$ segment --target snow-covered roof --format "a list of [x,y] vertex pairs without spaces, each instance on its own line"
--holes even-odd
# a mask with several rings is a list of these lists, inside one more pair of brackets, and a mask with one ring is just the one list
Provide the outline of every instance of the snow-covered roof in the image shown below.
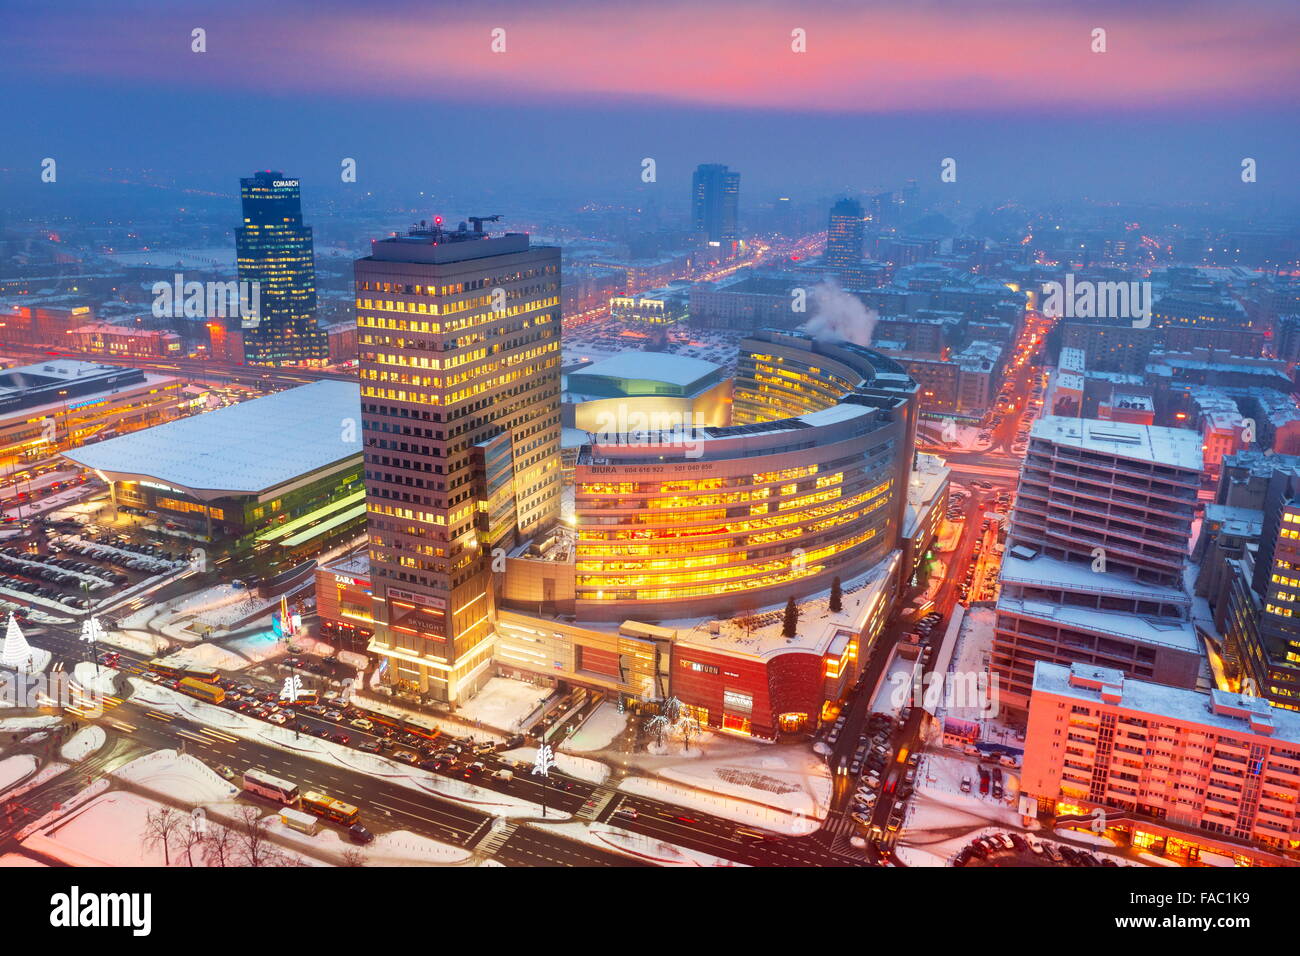
[[1139,461],[1148,462],[1196,471],[1204,469],[1200,436],[1190,430],[1059,416],[1046,416],[1033,423],[1031,434],[1033,438],[1051,441],[1058,445]]
[[603,377],[618,379],[656,381],[685,388],[719,371],[720,366],[704,360],[668,353],[644,351],[626,351],[574,371],[569,376],[578,378]]
[[1191,601],[1183,590],[1139,581],[1112,569],[1104,572],[1093,572],[1091,563],[1065,561],[1016,545],[1005,553],[1001,564],[1000,579],[1004,587],[1009,584],[1061,589],[1086,593],[1104,592],[1112,596],[1177,604],[1187,604]]
[[1116,637],[1128,641],[1196,653],[1201,652],[1202,646],[1194,625],[1190,621],[1168,618],[1144,617],[1127,613],[1010,597],[1004,592],[997,602],[998,614],[1008,613],[1037,620],[1048,624]]
[[1124,677],[1121,673],[1077,663],[1069,667],[1040,661],[1035,664],[1034,690],[1098,704],[1102,702],[1102,692],[1119,697],[1105,702],[1124,710],[1157,715],[1181,722],[1205,726],[1238,734],[1267,736],[1279,741],[1300,742],[1300,713],[1273,707],[1262,699],[1216,689],[1208,693]]
[[[722,621],[711,618],[658,622],[659,626],[675,629],[677,647],[685,649],[692,647],[766,660],[791,651],[825,655],[843,635],[859,635],[887,596],[886,589],[901,560],[901,551],[893,551],[870,570],[843,583],[841,612],[832,612],[829,608],[829,591],[823,591],[798,602],[799,620],[796,634],[792,639],[783,636],[784,603]],[[737,622],[755,618],[760,623],[754,628],[741,627]]]
[[205,500],[232,494],[262,494],[295,479],[362,455],[359,385],[353,382],[325,380],[172,422],[66,452],[64,457],[101,473],[111,480],[153,481]]

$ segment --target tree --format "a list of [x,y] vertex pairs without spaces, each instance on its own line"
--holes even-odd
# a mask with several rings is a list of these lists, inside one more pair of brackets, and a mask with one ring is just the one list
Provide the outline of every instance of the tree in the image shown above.
[[366,864],[366,857],[364,852],[358,848],[354,847],[345,848],[342,857],[344,867],[364,867]]
[[671,728],[671,724],[663,714],[656,714],[647,720],[645,724],[645,730],[653,736],[655,744],[662,747],[666,736],[669,732]]
[[788,600],[784,614],[783,631],[783,635],[788,638],[792,638],[797,634],[798,616],[798,609],[794,598],[792,595]]
[[829,603],[829,610],[834,613],[839,613],[842,609],[842,588],[840,578],[837,576],[832,579]]
[[227,867],[233,863],[236,849],[236,841],[234,832],[225,826],[217,825],[209,825],[207,834],[203,844],[203,861],[209,866],[221,868]]
[[208,828],[204,819],[191,816],[187,824],[180,830],[179,835],[180,844],[185,853],[187,864],[191,867],[195,866],[194,854],[196,850],[200,850],[200,861],[204,858],[203,850],[208,837]]
[[693,736],[699,735],[700,729],[697,718],[692,717],[683,717],[678,724],[679,730],[683,738],[684,748],[684,752],[689,752],[690,742]]
[[247,806],[240,808],[236,816],[236,840],[238,852],[244,864],[250,867],[263,867],[275,865],[274,859],[278,852],[270,843],[268,836],[270,820],[262,818],[261,812],[257,807]]
[[185,817],[173,808],[165,806],[158,810],[148,812],[146,816],[145,828],[141,838],[145,849],[161,846],[164,852],[165,865],[170,867],[170,844],[185,821]]

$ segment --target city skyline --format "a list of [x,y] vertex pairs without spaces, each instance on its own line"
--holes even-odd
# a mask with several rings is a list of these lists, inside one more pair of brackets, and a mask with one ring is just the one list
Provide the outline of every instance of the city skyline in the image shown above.
[[[1286,907],[1222,889],[1263,886],[1279,899],[1300,855],[1300,265],[1300,6],[1281,0],[943,0],[424,2],[13,1],[0,15],[0,93],[8,106],[0,157],[0,869],[19,868],[17,921],[192,940],[213,912],[220,945],[400,944],[411,877],[485,888],[534,870],[752,869],[724,917],[806,930],[806,916],[753,914],[753,898],[785,869],[847,870],[889,914],[937,924],[969,944],[971,910],[1008,931],[1285,928]],[[198,896],[224,868],[241,869],[241,896]],[[292,922],[272,935],[244,917],[289,907]],[[699,944],[666,923],[663,941]]]

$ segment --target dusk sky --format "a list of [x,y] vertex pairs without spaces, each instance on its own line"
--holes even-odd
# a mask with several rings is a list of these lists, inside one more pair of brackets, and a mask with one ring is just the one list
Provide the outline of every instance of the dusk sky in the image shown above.
[[[648,6],[584,0],[554,3],[312,3],[60,2],[9,1],[0,15],[0,86],[8,116],[0,160],[5,186],[26,193],[44,156],[55,157],[68,184],[116,178],[105,170],[146,170],[177,186],[233,192],[237,175],[272,165],[336,189],[340,157],[357,158],[360,185],[379,190],[528,188],[559,195],[612,195],[638,188],[641,158],[657,158],[660,182],[684,194],[691,167],[702,161],[723,161],[743,171],[746,201],[889,184],[913,177],[937,184],[940,159],[957,158],[961,194],[974,199],[1042,195],[1058,198],[1220,200],[1242,196],[1238,164],[1248,155],[1260,163],[1258,196],[1295,200],[1300,61],[1294,44],[1300,13],[1295,2],[1043,2],[1039,0],[975,0],[959,4],[908,0],[879,3],[666,2]],[[207,53],[191,53],[190,30],[207,30]],[[1091,30],[1106,29],[1107,53],[1091,52]],[[794,28],[807,31],[807,53],[790,51]],[[506,30],[506,53],[491,52],[491,30]]]

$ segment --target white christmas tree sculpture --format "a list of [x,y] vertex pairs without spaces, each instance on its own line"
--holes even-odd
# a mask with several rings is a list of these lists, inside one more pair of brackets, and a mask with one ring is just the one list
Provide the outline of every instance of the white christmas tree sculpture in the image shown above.
[[3,646],[0,650],[0,666],[25,670],[33,655],[32,649],[22,632],[15,617],[11,614],[5,636]]

